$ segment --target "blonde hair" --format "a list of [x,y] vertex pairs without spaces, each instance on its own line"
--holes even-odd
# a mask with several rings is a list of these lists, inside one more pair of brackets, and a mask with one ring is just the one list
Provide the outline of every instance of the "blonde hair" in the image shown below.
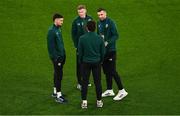
[[86,6],[84,5],[78,5],[77,10],[86,9]]

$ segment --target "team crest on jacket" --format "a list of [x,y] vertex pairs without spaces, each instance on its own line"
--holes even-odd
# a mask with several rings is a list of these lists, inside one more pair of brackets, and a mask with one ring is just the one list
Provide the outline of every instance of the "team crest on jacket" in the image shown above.
[[56,31],[56,35],[59,35],[58,31],[57,33]]
[[108,24],[106,24],[105,27],[108,28]]
[[88,19],[88,21],[91,21],[91,19]]
[[77,23],[78,26],[80,26],[80,23]]

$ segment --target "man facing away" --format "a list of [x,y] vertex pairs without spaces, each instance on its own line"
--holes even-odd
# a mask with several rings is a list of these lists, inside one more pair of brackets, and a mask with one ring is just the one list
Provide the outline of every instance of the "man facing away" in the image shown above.
[[101,64],[103,60],[105,51],[105,48],[104,43],[102,39],[98,34],[94,32],[96,28],[96,23],[93,21],[89,21],[87,24],[87,31],[89,32],[80,37],[79,44],[78,43],[79,61],[82,66],[82,88],[81,92],[82,102],[81,107],[83,108],[87,108],[87,98],[88,84],[91,71],[92,71],[94,83],[95,84],[97,101],[96,103],[97,107],[102,107],[103,105],[103,103],[101,99],[102,90],[101,81]]

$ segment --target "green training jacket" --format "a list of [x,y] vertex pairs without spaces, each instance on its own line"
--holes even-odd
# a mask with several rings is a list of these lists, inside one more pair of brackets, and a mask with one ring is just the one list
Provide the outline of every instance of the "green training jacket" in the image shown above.
[[47,40],[47,44],[49,56],[52,60],[57,60],[55,59],[60,58],[62,61],[65,57],[65,52],[63,40],[61,30],[60,28],[54,25],[50,27],[48,31]]
[[102,36],[104,36],[104,42],[107,41],[108,43],[106,47],[106,52],[116,51],[116,40],[117,40],[119,35],[118,34],[115,24],[111,19],[107,17],[106,19],[102,21],[98,21],[97,24],[97,33]]
[[71,32],[72,38],[74,45],[75,48],[79,47],[78,46],[78,44],[80,36],[81,36],[86,33],[87,33],[86,26],[87,22],[92,20],[92,18],[90,16],[86,15],[86,17],[84,19],[79,17],[79,16],[73,21],[72,26]]
[[105,48],[104,43],[102,39],[97,33],[93,32],[89,32],[80,37],[79,44],[78,44],[79,60],[80,63],[84,62],[87,63],[93,63],[102,62],[104,57],[105,52]]

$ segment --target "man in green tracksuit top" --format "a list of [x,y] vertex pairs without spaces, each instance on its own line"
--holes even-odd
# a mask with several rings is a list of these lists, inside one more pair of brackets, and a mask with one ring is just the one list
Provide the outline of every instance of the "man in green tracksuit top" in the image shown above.
[[87,89],[90,75],[91,71],[92,71],[94,82],[96,88],[97,102],[97,107],[102,107],[103,105],[103,103],[101,99],[102,90],[101,83],[101,64],[103,60],[105,51],[105,48],[104,43],[102,39],[98,34],[94,32],[96,28],[96,23],[93,21],[91,21],[87,23],[87,27],[88,33],[87,33],[80,37],[79,43],[78,46],[79,57],[79,61],[82,65],[82,88],[81,92],[82,98],[82,102],[81,107],[83,108],[87,108]]
[[104,60],[102,65],[103,67],[104,74],[106,75],[107,90],[102,94],[102,97],[113,96],[115,95],[112,88],[112,79],[113,77],[118,87],[119,91],[117,95],[112,99],[115,100],[120,100],[124,98],[128,94],[123,87],[120,77],[116,70],[116,41],[118,38],[118,33],[115,24],[110,18],[106,16],[107,14],[105,9],[101,8],[100,7],[97,11],[97,12],[99,19],[98,23],[97,24],[98,28],[97,29],[97,33],[102,36],[103,40],[104,38],[104,43],[106,48],[106,52]]
[[[78,51],[77,49],[80,36],[88,32],[87,31],[86,28],[85,30],[87,22],[92,20],[92,18],[86,14],[87,11],[85,5],[80,5],[77,7],[77,11],[79,16],[73,21],[72,26],[72,31],[71,29],[72,34],[72,38],[74,45],[74,46],[76,50],[76,73],[77,79],[78,85],[77,83],[77,88],[81,90],[81,70],[80,63],[78,61]],[[91,86],[91,84],[88,85]]]
[[49,29],[47,37],[47,44],[49,56],[53,64],[54,68],[54,91],[52,95],[52,97],[55,97],[55,101],[60,103],[64,103],[68,101],[62,96],[61,89],[61,82],[63,75],[63,66],[65,63],[65,58],[66,58],[63,40],[61,31],[60,27],[62,26],[63,22],[63,16],[57,13],[53,15],[53,20],[54,24]]

